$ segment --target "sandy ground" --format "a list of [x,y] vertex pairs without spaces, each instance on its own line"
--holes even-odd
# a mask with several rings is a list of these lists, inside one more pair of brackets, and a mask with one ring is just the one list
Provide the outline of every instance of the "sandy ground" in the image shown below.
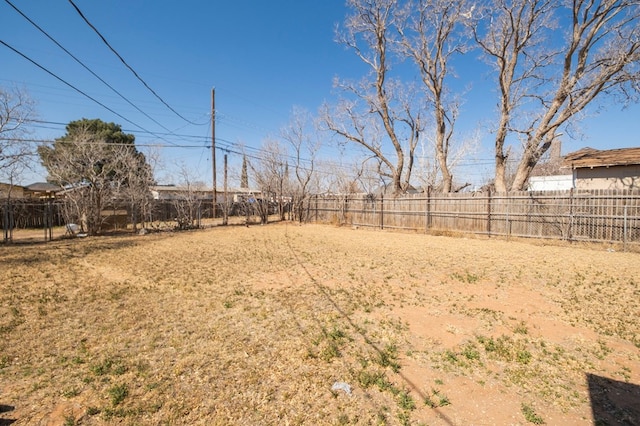
[[203,231],[78,239],[0,247],[0,425],[115,424],[338,424],[527,425],[640,424],[640,255],[614,252],[596,247],[556,246],[539,243],[450,237],[286,223],[266,226],[217,227]]

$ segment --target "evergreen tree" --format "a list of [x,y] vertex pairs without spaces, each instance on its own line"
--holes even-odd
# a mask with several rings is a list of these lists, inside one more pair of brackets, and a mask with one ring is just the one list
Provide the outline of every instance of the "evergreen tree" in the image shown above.
[[248,178],[247,161],[246,156],[243,156],[243,162],[242,167],[240,184],[240,188],[244,188],[249,189]]
[[67,220],[80,224],[83,230],[91,235],[99,233],[105,217],[102,213],[105,208],[116,203],[129,203],[133,217],[139,216],[134,213],[142,211],[149,197],[149,187],[153,182],[151,169],[144,155],[135,148],[133,135],[123,133],[120,126],[114,123],[107,123],[97,119],[84,119],[68,123],[65,135],[55,140],[53,144],[40,146],[38,150],[43,166],[48,170],[48,181],[67,188],[66,199],[68,203]]

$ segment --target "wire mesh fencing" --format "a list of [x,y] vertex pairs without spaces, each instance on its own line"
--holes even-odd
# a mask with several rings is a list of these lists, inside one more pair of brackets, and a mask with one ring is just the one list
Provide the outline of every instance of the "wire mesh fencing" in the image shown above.
[[[398,196],[388,196],[369,194],[343,194],[317,195],[307,199],[303,208],[309,221],[385,229],[415,230],[427,232],[448,231],[507,237],[515,237],[623,244],[624,249],[633,246],[640,248],[640,190],[601,190],[583,191],[562,191],[497,193],[485,192],[440,194],[431,192]],[[0,200],[0,226],[3,231],[2,242],[11,242],[21,235],[48,241],[65,232],[64,200]],[[144,215],[144,221],[175,221],[177,216],[175,203],[155,201],[149,207],[148,214]],[[203,201],[198,203],[194,216],[197,223],[207,218],[213,218],[211,202]],[[110,224],[108,215],[128,221],[133,215],[125,208],[105,211],[105,223]],[[231,208],[228,214],[240,214]]]
[[0,227],[2,230],[2,238],[0,242],[11,242],[17,239],[32,240],[50,240],[54,238],[54,227],[63,227],[65,221],[61,204],[51,199],[45,200],[13,199],[0,200]]
[[432,192],[397,196],[343,194],[339,195],[317,195],[308,201],[309,216],[312,221],[385,229],[396,229],[434,231],[451,231],[495,236],[551,239],[575,241],[620,243],[626,245],[640,245],[640,190],[602,190],[582,191],[559,191],[498,193],[487,192],[441,194]]

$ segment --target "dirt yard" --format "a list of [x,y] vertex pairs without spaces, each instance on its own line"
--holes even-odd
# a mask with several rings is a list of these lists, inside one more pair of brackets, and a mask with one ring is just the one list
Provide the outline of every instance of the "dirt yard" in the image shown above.
[[640,254],[612,252],[604,248],[548,245],[533,241],[524,242],[436,236],[288,223],[263,226],[215,228],[191,232],[76,239],[26,245],[0,246],[0,425],[162,425],[369,425],[528,425],[640,424]]

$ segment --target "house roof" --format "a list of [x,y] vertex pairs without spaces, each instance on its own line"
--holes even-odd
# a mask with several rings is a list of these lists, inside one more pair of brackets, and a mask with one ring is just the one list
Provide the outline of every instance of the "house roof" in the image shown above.
[[640,147],[605,150],[599,150],[587,147],[568,154],[564,158],[564,166],[572,168],[585,168],[619,166],[636,165],[640,164]]
[[56,192],[61,190],[62,188],[60,186],[52,184],[45,182],[37,182],[24,187],[28,190],[34,192]]

